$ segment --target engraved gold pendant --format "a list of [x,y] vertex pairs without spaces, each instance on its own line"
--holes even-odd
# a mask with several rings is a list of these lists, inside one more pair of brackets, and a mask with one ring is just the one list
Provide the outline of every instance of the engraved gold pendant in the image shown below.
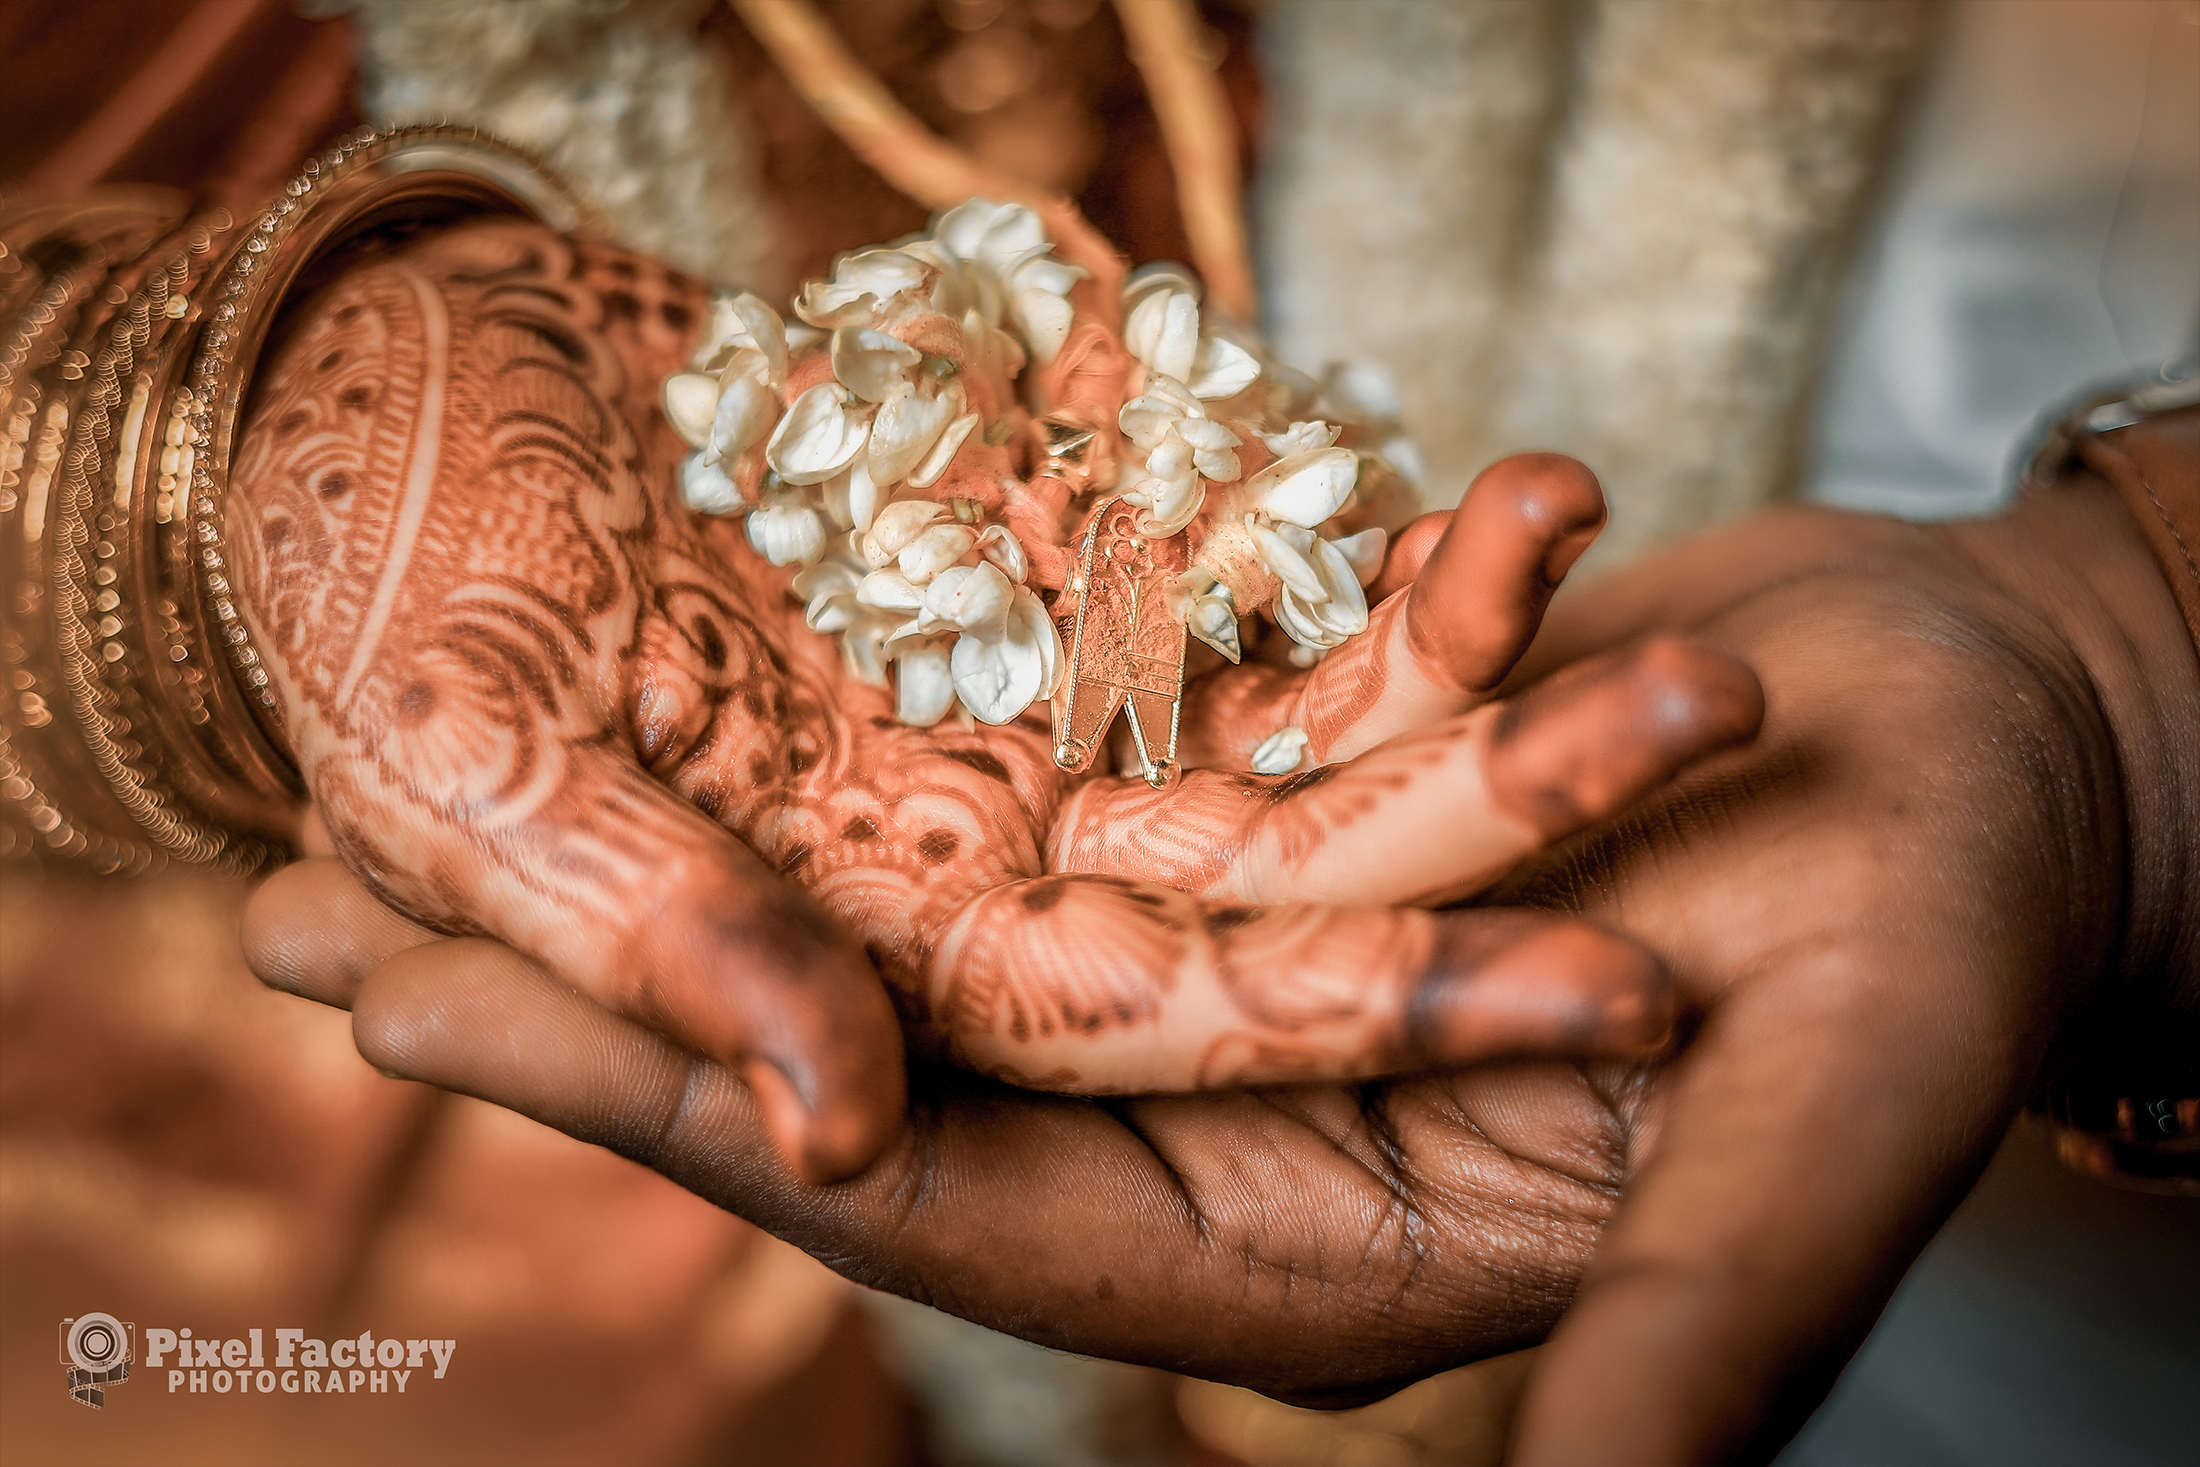
[[1055,763],[1073,774],[1091,768],[1119,709],[1125,714],[1147,784],[1167,789],[1178,777],[1177,747],[1187,630],[1169,607],[1169,588],[1186,567],[1183,537],[1151,540],[1136,531],[1140,509],[1117,496],[1099,504],[1077,545],[1072,572],[1056,618],[1069,659],[1052,704]]

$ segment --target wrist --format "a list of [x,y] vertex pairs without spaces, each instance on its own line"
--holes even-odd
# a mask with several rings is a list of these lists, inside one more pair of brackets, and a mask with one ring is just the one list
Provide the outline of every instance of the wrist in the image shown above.
[[2122,906],[2116,943],[2100,982],[2077,985],[2041,1074],[2048,1110],[2086,1134],[2067,1137],[2064,1156],[2092,1175],[2145,1182],[2193,1172],[2190,1144],[2200,1125],[2200,1081],[2192,1057],[2200,1051],[2200,650],[2148,534],[2108,476],[2089,464],[2072,467],[2049,487],[2036,488],[2003,520],[1950,528],[1952,544],[2048,628],[2082,667],[2093,707],[2087,712],[2114,784],[2102,818],[2102,855],[2118,863]]

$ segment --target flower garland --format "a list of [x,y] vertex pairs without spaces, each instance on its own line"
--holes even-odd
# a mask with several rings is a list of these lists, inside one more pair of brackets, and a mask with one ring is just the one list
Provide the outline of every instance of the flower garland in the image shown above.
[[[801,567],[791,581],[812,630],[837,637],[854,675],[894,691],[901,721],[928,727],[960,709],[984,723],[1006,724],[1054,694],[1066,661],[1056,619],[1032,585],[1032,557],[1005,520],[1017,508],[1029,534],[1032,496],[1017,475],[1014,442],[1034,421],[1017,379],[1057,362],[1077,320],[1070,293],[1086,272],[1059,259],[1031,208],[976,199],[941,214],[929,235],[841,257],[829,280],[809,282],[794,300],[795,328],[755,295],[719,296],[690,369],[666,380],[665,415],[694,450],[679,469],[682,502],[701,513],[745,516],[749,543],[773,565]],[[1172,265],[1136,271],[1125,289],[1121,342],[1137,365],[1115,425],[1131,448],[1109,490],[1140,511],[1137,532],[1156,539],[1189,533],[1190,567],[1170,588],[1169,605],[1191,634],[1233,662],[1243,655],[1239,617],[1265,610],[1292,640],[1302,666],[1368,627],[1365,586],[1383,561],[1383,528],[1325,536],[1374,462],[1395,482],[1414,465],[1396,435],[1373,455],[1339,445],[1339,425],[1295,411],[1318,406],[1343,423],[1395,412],[1352,413],[1351,394],[1287,372],[1201,317],[1198,285]],[[1286,729],[1256,763],[1298,762]]]

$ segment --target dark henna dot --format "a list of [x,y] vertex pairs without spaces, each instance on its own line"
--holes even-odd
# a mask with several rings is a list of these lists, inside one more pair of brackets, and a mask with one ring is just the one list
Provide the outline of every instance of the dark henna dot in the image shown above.
[[890,731],[902,727],[898,719],[882,716],[873,716],[870,721],[874,728],[883,731]]
[[349,475],[341,471],[332,471],[321,476],[316,488],[317,492],[324,500],[332,500],[346,494],[351,486]]
[[704,615],[697,615],[692,629],[701,655],[707,667],[714,672],[723,670],[727,657],[727,646],[723,636],[712,619]]
[[1231,932],[1252,922],[1260,913],[1260,908],[1248,906],[1224,906],[1210,909],[1205,915],[1209,931],[1217,934]]
[[752,758],[749,771],[752,784],[759,786],[769,786],[774,782],[776,771],[770,760],[766,756],[759,755]]
[[659,304],[659,315],[666,325],[676,332],[685,332],[693,322],[693,312],[686,306],[678,302],[666,301]]
[[856,816],[849,821],[841,833],[842,839],[853,842],[864,842],[877,838],[879,831],[874,822],[866,816]]
[[319,370],[328,371],[341,364],[344,355],[341,349],[329,352],[318,364]]
[[942,752],[945,758],[962,764],[979,773],[1006,784],[1012,783],[1010,772],[1002,761],[990,752],[979,750],[947,750]]
[[780,867],[782,874],[792,876],[798,873],[808,865],[814,853],[813,847],[806,843],[798,842],[788,848],[781,860]]
[[295,409],[281,416],[276,425],[276,431],[281,434],[292,434],[303,428],[311,418],[305,409]]
[[956,834],[945,829],[934,829],[921,838],[917,847],[919,855],[927,864],[939,865],[953,857],[960,848],[961,840]]
[[1013,1014],[1009,1028],[1010,1035],[1015,1041],[1022,1042],[1030,1038],[1030,1025],[1020,1009]]
[[407,686],[398,699],[398,711],[409,720],[416,721],[432,711],[436,703],[436,695],[433,686],[423,681],[416,681]]
[[270,549],[275,549],[287,541],[292,528],[291,521],[286,518],[274,518],[266,522],[261,528],[261,537],[264,544]]
[[1027,912],[1042,913],[1053,910],[1067,895],[1067,883],[1060,881],[1036,882],[1026,887],[1020,899]]
[[788,752],[788,765],[790,773],[800,775],[818,764],[822,758],[817,751],[807,748],[790,748]]
[[1103,1274],[1099,1278],[1095,1287],[1095,1298],[1102,1301],[1111,1300],[1115,1295],[1115,1286],[1111,1276]]
[[337,313],[335,319],[338,324],[349,324],[357,319],[364,308],[356,303],[345,307]]
[[638,279],[638,268],[633,262],[623,259],[614,258],[607,262],[606,269],[615,277],[630,282]]
[[741,689],[741,703],[744,710],[751,718],[760,721],[766,718],[766,706],[761,696],[754,686],[746,686]]
[[632,294],[623,290],[614,290],[603,293],[602,300],[606,322],[630,323],[638,321],[641,315],[641,302]]
[[1263,781],[1266,785],[1265,793],[1270,801],[1278,802],[1316,787],[1335,777],[1343,768],[1343,764],[1329,764],[1303,774],[1287,776],[1270,783]]
[[340,393],[338,399],[339,404],[347,408],[362,409],[370,407],[376,398],[372,388],[364,386],[356,386],[346,389]]

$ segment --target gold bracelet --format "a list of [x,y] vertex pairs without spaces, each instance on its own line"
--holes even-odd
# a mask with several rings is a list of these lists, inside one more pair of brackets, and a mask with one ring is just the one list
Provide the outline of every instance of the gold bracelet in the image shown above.
[[113,873],[146,873],[173,861],[244,873],[284,858],[306,796],[285,748],[280,709],[231,584],[221,507],[258,360],[287,305],[327,282],[351,254],[479,214],[519,215],[567,232],[583,222],[583,206],[532,158],[466,128],[428,127],[354,133],[306,165],[281,194],[245,224],[165,188],[109,187],[71,201],[0,198],[0,679],[0,858],[49,853]]

